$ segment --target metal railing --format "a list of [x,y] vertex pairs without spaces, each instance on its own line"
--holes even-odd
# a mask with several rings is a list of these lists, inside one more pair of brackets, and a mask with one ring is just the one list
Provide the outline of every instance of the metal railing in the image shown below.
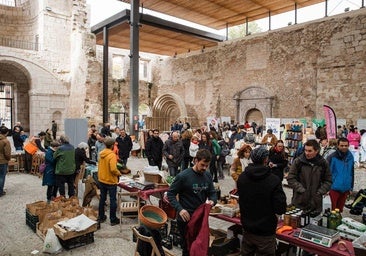
[[0,46],[2,46],[16,48],[30,50],[38,51],[39,49],[39,43],[29,42],[30,41],[12,40],[14,39],[0,37]]

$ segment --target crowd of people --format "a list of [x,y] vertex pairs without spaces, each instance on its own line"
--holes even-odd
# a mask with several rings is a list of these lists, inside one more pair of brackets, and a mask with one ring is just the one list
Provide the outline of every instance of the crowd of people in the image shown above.
[[[303,211],[315,216],[321,213],[323,196],[329,194],[333,210],[337,208],[342,212],[348,195],[353,191],[355,163],[365,162],[366,136],[364,129],[359,135],[356,127],[351,126],[348,133],[338,131],[338,138],[329,140],[324,137],[307,140],[293,160],[289,162],[285,142],[274,135],[271,129],[259,140],[247,135],[262,136],[260,126],[247,123],[240,125],[232,125],[225,123],[216,127],[206,125],[198,129],[191,129],[189,123],[172,125],[172,130],[166,137],[157,129],[149,130],[142,148],[142,155],[147,158],[149,165],[156,166],[160,170],[166,170],[174,179],[168,192],[169,201],[176,211],[179,230],[183,235],[188,232],[190,219],[197,219],[197,208],[201,213],[205,210],[200,208],[202,204],[215,205],[218,199],[214,184],[225,177],[225,167],[233,180],[233,185],[239,198],[242,225],[244,230],[243,237],[242,255],[250,255],[254,253],[274,255],[277,217],[286,211],[286,196],[283,190],[282,182],[285,178],[293,191],[291,204]],[[117,206],[116,201],[117,186],[121,172],[117,167],[118,163],[126,168],[133,145],[132,137],[127,134],[125,129],[116,128],[112,130],[108,122],[99,130],[93,125],[88,129],[88,142],[81,142],[75,149],[66,135],[61,135],[56,141],[53,127],[30,138],[27,143],[19,146],[14,143],[16,149],[24,149],[26,158],[25,171],[29,173],[34,152],[27,145],[32,144],[36,149],[45,153],[45,162],[46,166],[43,176],[43,185],[47,186],[47,202],[59,197],[66,197],[65,183],[68,189],[68,198],[75,195],[75,178],[84,163],[94,164],[98,163],[98,184],[101,193],[100,198],[98,220],[99,224],[106,220],[105,205],[108,194],[110,201],[110,212],[109,216],[111,225],[117,225],[120,221],[116,215]],[[4,127],[0,127],[0,196],[6,195],[3,189],[5,180],[4,169],[10,158],[10,145],[6,138],[10,131]],[[183,250],[183,255],[189,255],[191,250],[200,250],[191,248],[183,240],[181,245]],[[18,138],[22,131],[21,125],[17,124],[12,131],[12,137]]]

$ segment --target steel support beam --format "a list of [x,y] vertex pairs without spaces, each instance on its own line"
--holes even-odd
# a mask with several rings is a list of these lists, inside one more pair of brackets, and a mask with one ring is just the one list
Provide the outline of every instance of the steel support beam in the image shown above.
[[108,47],[109,43],[108,34],[108,27],[104,25],[103,30],[103,123],[104,123],[108,122],[109,118],[108,117]]
[[130,68],[131,72],[130,89],[130,100],[129,115],[130,135],[135,135],[137,140],[138,130],[138,116],[139,94],[139,15],[139,6],[140,0],[132,0],[131,3],[130,33]]

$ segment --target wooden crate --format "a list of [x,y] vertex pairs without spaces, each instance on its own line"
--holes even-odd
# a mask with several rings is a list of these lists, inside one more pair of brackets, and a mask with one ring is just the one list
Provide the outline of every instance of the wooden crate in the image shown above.
[[84,235],[89,234],[87,233],[95,232],[97,229],[97,223],[95,223],[87,229],[82,231],[77,232],[75,231],[70,231],[66,230],[58,225],[59,224],[56,224],[53,226],[55,233],[60,239],[65,240],[69,240],[69,239]]

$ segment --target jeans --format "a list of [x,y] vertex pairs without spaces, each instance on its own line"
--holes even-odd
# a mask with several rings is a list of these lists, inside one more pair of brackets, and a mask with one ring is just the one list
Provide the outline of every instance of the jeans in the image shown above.
[[179,172],[179,171],[178,167],[170,166],[168,166],[169,171],[170,175],[171,176],[175,177]]
[[185,237],[187,232],[187,228],[188,222],[185,222],[179,219],[177,221],[177,226],[180,233],[181,241],[180,240],[180,245],[182,249],[182,256],[189,256],[189,248],[187,248],[187,245]]
[[117,205],[116,197],[117,191],[117,185],[110,185],[99,182],[100,192],[99,210],[98,217],[100,220],[104,219],[105,213],[105,204],[107,196],[107,193],[109,193],[110,201],[110,221],[112,222],[116,220],[117,219],[116,215]]
[[276,244],[276,238],[275,234],[270,236],[260,236],[252,234],[249,233],[244,231],[243,236],[242,244],[241,255],[246,256],[262,255],[271,256],[275,256]]
[[7,174],[8,164],[0,164],[0,194],[1,196],[4,192],[4,188],[6,175]]

